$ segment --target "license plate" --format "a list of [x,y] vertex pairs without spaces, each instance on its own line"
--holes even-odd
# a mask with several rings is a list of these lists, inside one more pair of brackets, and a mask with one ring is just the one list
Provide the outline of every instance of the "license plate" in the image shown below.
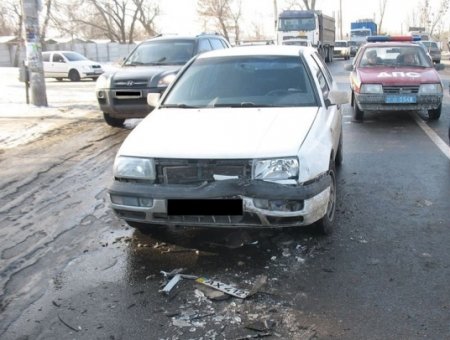
[[239,298],[244,299],[250,294],[250,291],[244,289],[240,289],[224,283],[215,280],[209,279],[202,277],[199,278],[195,281],[225,293]]
[[394,96],[387,96],[385,99],[385,103],[390,104],[405,104],[416,103],[416,96],[410,95],[396,95]]
[[243,204],[242,199],[169,199],[167,202],[167,212],[169,216],[184,215],[201,215],[209,216],[214,215],[243,215]]

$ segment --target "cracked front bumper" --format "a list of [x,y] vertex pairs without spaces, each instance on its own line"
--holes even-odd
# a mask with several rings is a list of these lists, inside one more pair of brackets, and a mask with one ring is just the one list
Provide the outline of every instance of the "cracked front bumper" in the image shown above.
[[[115,181],[109,190],[112,210],[123,220],[143,223],[176,226],[231,227],[273,227],[302,226],[314,223],[325,215],[330,197],[330,177],[327,173],[308,184],[299,186],[285,185],[262,181],[234,180],[217,181],[197,186],[189,185],[158,185],[131,183],[126,183]],[[187,200],[219,200],[214,203],[227,205],[227,200],[241,202],[242,208],[239,214],[222,212],[221,214],[173,214],[167,209],[172,200],[182,201]],[[123,197],[132,199],[134,205],[122,204],[128,200],[122,200]],[[262,207],[260,201],[269,202],[268,206]],[[138,206],[140,202],[145,202],[146,206]]]

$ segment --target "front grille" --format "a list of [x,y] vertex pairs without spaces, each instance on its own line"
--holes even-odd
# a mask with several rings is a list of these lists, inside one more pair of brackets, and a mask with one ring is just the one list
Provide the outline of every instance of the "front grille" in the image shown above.
[[419,86],[384,86],[383,89],[384,93],[387,94],[417,94],[419,91]]
[[123,87],[131,89],[136,88],[145,88],[147,85],[148,80],[136,79],[127,79],[125,80],[118,80],[113,82],[114,89],[115,88],[123,88]]
[[209,182],[214,180],[214,175],[219,176],[228,176],[237,177],[243,179],[247,179],[251,178],[251,160],[246,159],[240,160],[206,160],[160,159],[156,159],[156,171],[158,183],[171,184],[195,184],[207,181]]

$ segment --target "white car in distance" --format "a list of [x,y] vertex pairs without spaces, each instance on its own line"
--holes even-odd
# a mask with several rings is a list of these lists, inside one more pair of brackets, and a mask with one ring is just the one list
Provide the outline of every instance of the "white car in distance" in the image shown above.
[[109,191],[113,211],[130,225],[145,233],[151,230],[153,225],[238,228],[242,227],[261,228],[297,227],[314,224],[321,233],[328,234],[332,231],[335,218],[336,200],[336,166],[342,163],[342,123],[341,104],[348,103],[348,92],[339,91],[325,63],[314,49],[295,46],[253,46],[213,51],[192,58],[161,97],[158,93],[148,94],[148,102],[156,107],[127,137],[118,151],[114,165],[114,179]]
[[45,78],[55,78],[59,81],[62,81],[65,77],[73,81],[79,81],[82,79],[90,78],[95,81],[104,71],[101,65],[97,62],[88,59],[84,56],[76,52],[70,51],[47,51],[42,53]]

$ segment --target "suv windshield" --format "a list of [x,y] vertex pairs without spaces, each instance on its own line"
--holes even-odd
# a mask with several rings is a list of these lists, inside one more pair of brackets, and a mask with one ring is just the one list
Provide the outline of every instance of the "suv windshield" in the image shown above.
[[281,107],[304,106],[318,106],[316,97],[311,85],[311,80],[302,62],[298,57],[260,56],[230,56],[232,57],[199,58],[185,71],[169,93],[164,102],[162,107],[181,107],[185,108],[194,107],[261,107],[268,106]]
[[194,54],[194,40],[162,40],[160,41],[150,41],[137,46],[136,48],[127,59],[124,64],[125,66],[142,65],[184,65]]

